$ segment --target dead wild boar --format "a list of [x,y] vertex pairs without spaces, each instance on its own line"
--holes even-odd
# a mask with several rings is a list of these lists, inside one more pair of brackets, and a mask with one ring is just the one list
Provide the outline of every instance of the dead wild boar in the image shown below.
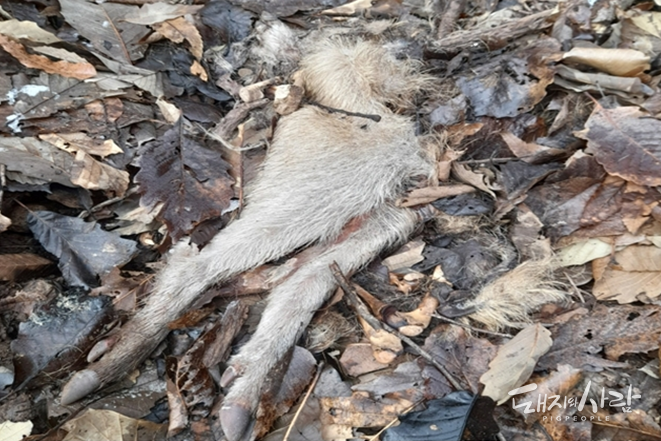
[[230,386],[221,413],[221,422],[228,440],[242,439],[257,406],[267,374],[293,346],[317,310],[336,287],[329,265],[336,261],[344,273],[350,273],[369,262],[383,249],[405,239],[413,230],[418,220],[414,211],[393,205],[413,178],[432,176],[433,168],[416,140],[413,121],[390,110],[390,106],[407,105],[423,81],[410,60],[399,60],[378,44],[339,38],[334,41],[317,44],[316,49],[302,60],[300,73],[309,100],[320,105],[307,105],[280,119],[270,148],[258,176],[246,191],[246,203],[240,217],[223,230],[198,254],[187,252],[184,246],[176,247],[166,266],[157,277],[153,292],[143,308],[122,328],[119,341],[103,358],[73,376],[62,392],[62,403],[71,403],[136,367],[168,333],[167,324],[184,313],[198,295],[214,284],[308,245],[316,246],[315,258],[302,261],[295,271],[271,292],[268,305],[254,335],[231,360],[222,382]]

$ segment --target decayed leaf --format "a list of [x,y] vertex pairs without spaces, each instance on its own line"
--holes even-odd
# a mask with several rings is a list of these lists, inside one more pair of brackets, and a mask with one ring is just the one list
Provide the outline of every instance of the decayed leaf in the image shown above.
[[320,398],[322,409],[320,417],[324,425],[335,424],[344,425],[354,427],[382,427],[390,423],[400,415],[406,411],[415,401],[402,396],[397,399],[393,398],[386,398],[376,401],[369,397],[369,394],[364,392],[354,392],[351,397],[324,397]]
[[121,266],[130,260],[137,249],[135,242],[121,238],[115,234],[102,230],[100,226],[94,222],[88,223],[78,218],[69,217],[46,211],[37,211],[28,215],[28,225],[35,236],[46,250],[59,258],[59,267],[66,281],[71,285],[76,285],[86,287],[97,284],[95,276],[105,274],[116,266]]
[[49,183],[53,182],[67,186],[78,186],[93,190],[110,190],[119,195],[123,195],[129,185],[129,174],[125,171],[121,171],[96,160],[82,150],[78,150],[75,158],[68,153],[59,149],[65,147],[62,143],[56,142],[57,147],[49,143],[33,138],[0,138],[0,161],[6,165],[8,171],[17,172],[29,178],[31,183]]
[[588,73],[563,65],[559,65],[556,69],[557,76],[555,82],[557,85],[576,92],[589,91],[605,91],[619,94],[629,98],[633,94],[639,94],[650,95],[654,93],[653,89],[643,83],[639,77],[626,77],[609,75],[604,73]]
[[[626,363],[615,361],[624,353],[642,353],[658,349],[661,332],[661,307],[650,305],[640,307],[628,305],[619,305],[611,308],[598,303],[588,315],[580,315],[574,316],[564,324],[558,325],[554,332],[554,342],[548,353],[541,358],[538,365],[538,369],[555,369],[557,365],[566,364],[579,368],[626,367]],[[602,358],[599,354],[604,350],[607,359]]]
[[40,139],[68,152],[75,153],[81,150],[89,154],[104,157],[114,154],[119,154],[124,152],[111,138],[104,140],[93,138],[82,132],[76,133],[55,133],[39,135]]
[[508,400],[508,391],[524,384],[530,376],[539,358],[551,348],[552,344],[551,333],[539,324],[527,326],[511,340],[499,348],[497,355],[489,364],[490,370],[480,377],[480,382],[486,386],[482,395],[490,397],[500,404]]
[[85,152],[80,149],[76,154],[75,160],[71,172],[71,179],[72,183],[86,189],[95,190],[111,190],[118,196],[123,196],[128,187],[129,181],[129,176],[128,172],[111,167],[96,160]]
[[153,25],[153,28],[162,35],[168,39],[176,43],[180,43],[186,40],[191,45],[191,52],[197,60],[201,59],[203,51],[203,42],[198,30],[193,24],[182,17],[177,18]]
[[7,171],[16,172],[42,183],[54,182],[63,185],[73,187],[74,185],[69,177],[69,173],[73,165],[74,160],[71,155],[35,138],[0,137],[0,163],[5,164]]
[[161,98],[159,98],[156,103],[167,122],[171,124],[175,124],[181,116],[182,112],[176,105],[172,104]]
[[[567,396],[582,377],[582,371],[571,366],[567,365],[559,365],[557,371],[553,372],[548,376],[531,378],[532,382],[538,385],[537,389],[527,393],[523,396],[514,398],[518,402],[531,402],[536,403],[544,401],[545,395],[548,397],[556,395]],[[541,412],[525,413],[525,408],[516,406],[514,410],[522,415],[529,425],[545,416],[548,417],[553,415],[551,411]],[[542,420],[547,420],[547,417]]]
[[394,361],[396,357],[402,353],[403,347],[401,340],[396,336],[383,329],[376,330],[369,325],[366,321],[359,317],[359,322],[372,346],[373,354],[376,361],[387,365]]
[[83,80],[96,76],[96,70],[93,65],[85,61],[81,62],[73,63],[66,61],[52,61],[47,57],[40,55],[29,54],[26,50],[23,45],[8,37],[0,34],[0,46],[18,60],[22,64],[27,67],[39,69],[46,72]]
[[146,26],[125,22],[124,18],[128,15],[134,13],[138,10],[137,6],[125,5],[111,2],[99,4],[88,2],[84,0],[60,0],[62,14],[68,23],[72,26],[83,36],[90,41],[97,50],[117,61],[129,64],[143,56],[146,48],[138,42],[150,32]]
[[[498,347],[486,340],[467,333],[465,329],[455,325],[436,327],[425,340],[423,349],[433,356],[436,361],[444,366],[454,378],[461,378],[462,386],[477,394],[480,388],[479,379],[488,369],[488,365],[497,353]],[[425,360],[422,375],[425,380],[425,393],[429,396],[442,397],[454,389],[443,375],[430,363]]]
[[497,189],[492,183],[488,182],[488,177],[481,173],[476,172],[472,170],[467,166],[463,164],[459,164],[455,162],[451,166],[452,171],[456,178],[481,190],[487,193],[495,199],[496,196],[493,190]]
[[15,281],[22,273],[27,273],[33,276],[54,263],[40,256],[30,253],[26,253],[24,254],[0,254],[0,280],[5,281]]
[[205,148],[183,133],[183,126],[180,120],[174,127],[166,132],[161,139],[145,144],[140,161],[141,169],[136,178],[143,194],[141,203],[152,209],[157,205],[163,203],[159,215],[166,223],[170,233],[175,240],[190,232],[195,225],[205,220],[221,214],[222,210],[229,206],[229,201],[233,194],[231,187],[232,181],[227,172],[229,167],[220,154]]
[[10,344],[14,355],[16,378],[16,385],[23,385],[39,376],[50,376],[58,374],[65,374],[72,366],[83,361],[86,353],[109,320],[112,312],[107,299],[102,297],[83,297],[73,296],[67,297],[60,295],[48,304],[43,306],[31,315],[31,319],[20,324],[18,337]]
[[418,240],[410,242],[405,245],[398,251],[394,254],[383,260],[383,264],[392,272],[405,268],[409,268],[417,263],[421,262],[425,258],[421,255],[425,245],[424,241]]
[[53,34],[42,29],[35,23],[31,21],[21,21],[14,19],[0,21],[0,34],[19,40],[24,39],[32,42],[46,44],[51,44],[60,42],[61,40]]
[[568,246],[563,248],[558,252],[558,256],[562,265],[564,266],[581,265],[596,259],[610,255],[613,251],[613,245],[597,238],[591,238]]
[[363,374],[383,369],[389,365],[377,361],[374,356],[371,344],[367,343],[352,343],[347,346],[342,355],[339,361],[344,370],[349,376],[358,377]]
[[553,55],[558,48],[554,39],[540,40],[521,54],[502,56],[492,62],[473,69],[474,75],[460,77],[456,83],[468,99],[472,106],[476,115],[480,116],[485,115],[501,118],[506,117],[512,117],[529,110],[546,95],[545,88],[553,82],[554,70],[547,62],[547,58]]
[[87,409],[83,414],[65,423],[62,428],[69,433],[63,439],[63,441],[81,441],[94,439],[119,441],[127,439],[144,439],[144,435],[148,433],[148,439],[155,441],[165,440],[167,428],[165,424],[157,424],[149,421],[130,418],[116,412],[108,410],[103,410]]
[[629,49],[584,47],[575,47],[563,55],[563,60],[585,64],[614,75],[628,77],[636,76],[650,68],[650,58],[642,52],[633,49]]
[[440,199],[474,192],[476,191],[474,187],[467,185],[458,184],[452,185],[430,187],[426,187],[414,190],[408,193],[405,198],[397,201],[397,205],[404,207],[411,207],[417,205],[426,204]]
[[580,132],[579,136],[588,141],[587,153],[592,153],[596,159],[609,173],[640,185],[655,186],[661,185],[661,143],[657,142],[661,131],[661,121],[648,117],[636,107],[621,107],[609,110],[598,105],[586,123],[586,129]]
[[622,304],[645,299],[653,299],[661,295],[661,248],[654,246],[632,245],[617,253],[611,258],[604,258],[607,265],[603,270],[595,273],[595,284],[593,290],[595,297],[600,300],[615,300]]
[[124,17],[124,21],[131,23],[145,25],[151,25],[180,17],[189,14],[194,14],[204,7],[203,5],[170,4],[162,2],[156,3],[147,3],[142,5],[139,10],[129,13]]

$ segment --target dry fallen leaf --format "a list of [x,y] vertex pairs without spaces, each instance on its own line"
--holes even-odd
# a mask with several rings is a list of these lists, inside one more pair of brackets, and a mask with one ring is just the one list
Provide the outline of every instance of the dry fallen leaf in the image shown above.
[[485,385],[482,395],[490,397],[500,405],[509,399],[508,392],[524,384],[530,376],[539,358],[551,348],[552,344],[551,333],[538,323],[527,327],[522,330],[511,340],[500,347],[496,356],[489,364],[489,371],[480,377],[480,382]]
[[35,254],[29,253],[24,254],[0,254],[0,280],[5,281],[13,281],[15,280],[24,273],[33,277],[54,263],[51,261]]
[[155,3],[146,3],[141,6],[139,10],[131,12],[124,17],[124,21],[131,23],[145,25],[151,25],[180,17],[184,15],[196,13],[205,6],[203,5],[172,4],[161,2]]
[[372,346],[374,357],[377,362],[388,365],[394,361],[396,357],[403,352],[403,346],[401,341],[398,337],[383,329],[376,330],[369,325],[366,321],[359,317],[359,322]]
[[180,17],[153,25],[152,27],[158,32],[166,38],[176,43],[180,43],[186,40],[190,45],[192,54],[197,60],[201,59],[203,52],[203,43],[202,38],[198,30],[193,24],[182,17]]
[[28,40],[35,43],[48,44],[59,43],[61,40],[53,34],[42,29],[35,23],[31,21],[21,21],[14,19],[0,21],[0,34],[19,40]]
[[640,74],[644,71],[650,69],[650,58],[642,52],[632,49],[605,48],[595,47],[575,47],[563,55],[563,60],[585,64],[616,76],[632,77]]
[[615,253],[613,257],[605,257],[594,263],[598,267],[603,263],[605,267],[598,272],[595,271],[595,284],[593,290],[595,297],[600,300],[615,300],[621,304],[629,303],[641,300],[653,299],[661,295],[661,248],[654,246],[632,245],[619,252]]
[[577,134],[588,141],[587,153],[592,153],[598,162],[605,168],[608,173],[643,186],[661,186],[661,145],[658,141],[658,137],[661,132],[661,121],[649,117],[637,107],[621,107],[610,109],[597,106],[586,123],[586,129]]
[[142,439],[143,434],[149,434],[149,439],[153,441],[165,440],[167,427],[163,424],[157,424],[149,421],[130,418],[110,410],[105,410],[87,409],[80,415],[73,419],[66,422],[61,428],[68,432],[62,441],[85,441],[94,439],[112,441],[121,441],[127,439]]
[[39,69],[49,73],[57,74],[68,77],[84,80],[95,76],[97,72],[93,65],[87,62],[71,63],[67,61],[52,61],[47,57],[40,55],[29,54],[23,45],[8,37],[0,34],[0,46],[26,67]]
[[425,244],[422,240],[416,240],[418,241],[413,241],[406,244],[398,251],[382,261],[383,265],[387,267],[390,272],[392,272],[406,268],[409,268],[417,263],[421,262],[424,258],[422,254]]
[[39,135],[40,139],[49,143],[63,150],[71,153],[75,153],[81,150],[91,155],[105,157],[114,154],[120,154],[124,151],[111,139],[101,139],[93,138],[86,134],[81,132],[75,133],[54,133]]
[[130,65],[134,61],[143,57],[146,47],[141,44],[141,39],[149,33],[149,29],[145,26],[126,22],[124,18],[138,10],[137,6],[127,5],[109,2],[100,4],[93,3],[82,0],[60,0],[61,12],[67,22],[92,44],[96,50],[118,62]]

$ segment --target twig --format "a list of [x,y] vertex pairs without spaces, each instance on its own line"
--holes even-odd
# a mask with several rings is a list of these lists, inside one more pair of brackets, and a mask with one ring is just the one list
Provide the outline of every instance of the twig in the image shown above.
[[453,27],[464,10],[466,4],[466,0],[453,0],[443,12],[441,13],[442,17],[437,33],[437,39],[441,40],[452,32]]
[[477,333],[481,333],[507,338],[513,338],[513,336],[509,334],[505,333],[501,333],[487,330],[476,328],[466,324],[459,322],[438,314],[432,314],[432,317],[439,319],[458,326],[463,327]]
[[394,425],[398,421],[400,416],[408,414],[409,412],[420,404],[426,400],[422,399],[414,403],[402,412],[399,416],[394,418],[385,426],[374,435],[366,441],[374,441],[378,440],[381,434],[386,430]]
[[550,9],[518,19],[511,20],[497,27],[484,29],[478,28],[467,31],[456,31],[432,44],[429,49],[434,52],[459,52],[465,49],[469,49],[478,45],[484,45],[491,50],[506,46],[508,42],[532,32],[537,32],[553,25],[548,19],[559,12],[557,9]]
[[356,311],[370,326],[376,330],[384,330],[393,334],[401,340],[408,344],[415,352],[430,363],[445,376],[448,382],[457,390],[462,390],[464,389],[458,381],[454,379],[450,372],[446,369],[431,355],[414,342],[408,337],[402,334],[388,325],[380,322],[368,311],[366,306],[360,301],[354,289],[344,275],[336,262],[334,262],[329,266],[337,282],[345,293],[348,302]]
[[318,107],[331,113],[341,113],[346,115],[364,118],[372,120],[378,123],[381,119],[381,115],[371,114],[367,114],[355,112],[347,111],[346,110],[329,107],[313,101],[308,101],[308,104]]
[[311,393],[314,389],[320,377],[324,365],[323,361],[318,364],[316,374],[305,395],[285,433],[282,441],[288,441],[291,432],[299,416],[308,400]]
[[501,163],[505,163],[510,161],[519,160],[525,158],[513,157],[508,158],[492,158],[477,160],[470,160],[456,161],[457,164],[465,164],[469,165],[478,164],[487,164],[492,163],[496,164]]
[[133,187],[128,189],[123,196],[111,198],[96,205],[87,210],[82,211],[78,216],[78,218],[85,218],[91,214],[96,212],[105,207],[121,201],[134,194],[138,192],[138,187]]
[[6,165],[4,164],[0,164],[0,205],[1,205],[3,198],[4,188],[6,184],[6,174],[5,176],[6,170]]

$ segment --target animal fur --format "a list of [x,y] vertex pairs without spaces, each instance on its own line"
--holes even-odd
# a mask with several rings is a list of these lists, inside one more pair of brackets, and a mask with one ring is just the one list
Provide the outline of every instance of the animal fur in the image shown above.
[[539,260],[528,260],[485,286],[473,300],[467,302],[465,306],[467,309],[474,308],[475,312],[467,316],[472,320],[479,322],[487,328],[493,330],[500,330],[507,327],[520,328],[530,322],[530,314],[536,311],[542,306],[546,304],[566,301],[568,297],[566,287],[557,282],[553,274],[553,269],[558,266],[552,257]]
[[351,272],[366,264],[385,248],[406,238],[414,229],[417,219],[412,211],[393,205],[411,177],[432,175],[434,169],[422,153],[410,120],[391,111],[388,106],[406,103],[421,83],[411,62],[399,60],[375,43],[338,41],[322,43],[302,61],[300,74],[310,98],[321,105],[351,112],[380,115],[379,123],[363,117],[331,112],[316,106],[308,105],[280,120],[261,172],[246,192],[246,205],[239,218],[222,231],[198,254],[191,255],[187,247],[179,246],[158,278],[153,292],[146,305],[122,330],[120,339],[114,348],[100,360],[74,376],[63,390],[62,403],[70,403],[127,372],[140,363],[167,334],[166,324],[181,315],[201,292],[211,285],[306,246],[316,244],[315,258],[302,262],[299,268],[271,293],[270,300],[255,334],[231,361],[231,366],[223,376],[223,383],[232,383],[221,412],[221,422],[228,440],[241,439],[259,401],[262,386],[269,372],[287,353],[336,284],[328,265],[336,261],[344,272]]

